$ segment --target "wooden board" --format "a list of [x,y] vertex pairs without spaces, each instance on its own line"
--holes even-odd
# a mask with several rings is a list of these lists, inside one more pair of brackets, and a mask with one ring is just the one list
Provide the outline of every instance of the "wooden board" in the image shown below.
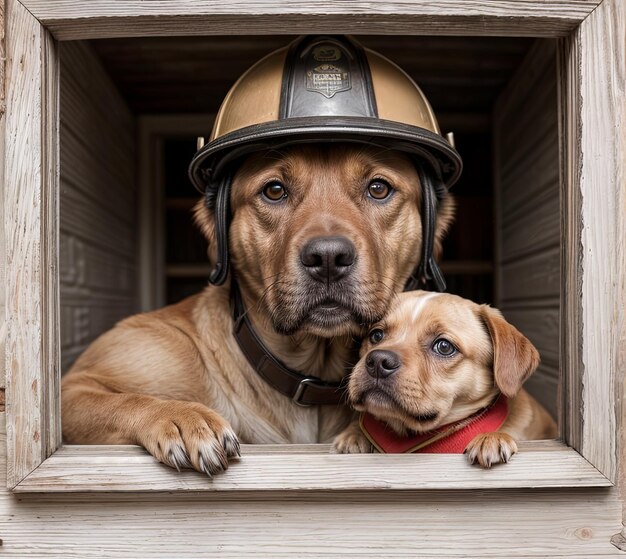
[[[99,40],[90,43],[134,112],[146,114],[206,112],[216,111],[230,88],[247,69],[267,54],[290,43],[296,36],[279,36],[230,35],[191,37],[151,37]],[[397,64],[415,80],[432,104],[442,130],[455,132],[472,131],[488,133],[490,128],[490,115],[493,102],[532,43],[532,39],[516,37],[457,37],[361,35],[357,38],[366,47],[377,51]],[[228,64],[224,64],[224,52],[228,53]]]
[[60,121],[61,198],[60,203],[60,259],[62,367],[64,372],[90,342],[117,322],[137,310],[138,273],[136,220],[137,214],[135,156],[135,120],[113,83],[88,45],[80,43],[61,44]]
[[560,256],[561,246],[556,246],[547,250],[531,254],[526,258],[520,258],[501,266],[500,304],[508,308],[517,307],[530,307],[551,299],[555,301],[555,306],[559,306],[558,294],[561,289]]
[[[0,62],[0,200],[4,201],[5,196],[4,192],[6,184],[4,178],[4,155],[5,121],[6,104],[5,99],[5,62]],[[4,318],[6,311],[6,295],[4,287],[0,287],[0,390],[4,392],[6,379],[5,370],[5,352],[6,322]],[[6,268],[6,251],[4,219],[4,211],[0,207],[0,286],[5,286]],[[5,8],[4,1],[0,1],[0,61],[6,61],[5,52]]]
[[544,404],[554,417],[558,416],[558,383],[552,373],[560,367],[560,303],[561,279],[560,258],[562,249],[559,186],[559,162],[556,57],[556,45],[552,40],[537,41],[499,99],[494,112],[494,135],[495,151],[494,174],[496,189],[497,252],[496,279],[497,305],[508,319],[532,341],[541,354],[542,364],[527,385],[528,390]]
[[570,125],[579,140],[568,164],[578,165],[581,206],[579,244],[573,246],[581,266],[582,328],[581,353],[584,375],[582,386],[583,407],[581,453],[609,478],[615,481],[617,474],[619,447],[618,419],[622,413],[623,388],[626,371],[626,261],[624,257],[626,238],[626,156],[626,3],[621,0],[607,0],[582,23],[575,35],[578,63],[576,89],[570,92],[570,102],[574,103],[576,120]]
[[55,46],[49,35],[23,6],[15,0],[7,0],[7,80],[11,84],[7,98],[5,158],[5,183],[13,187],[5,189],[4,198],[7,271],[6,276],[6,303],[7,317],[6,362],[10,373],[7,377],[7,412],[11,419],[7,427],[9,448],[8,485],[16,485],[57,447],[60,440],[60,426],[58,374],[59,350],[57,322],[58,288],[56,272],[58,265],[57,222],[58,206],[58,67],[56,63]]
[[[535,490],[415,491],[365,493],[357,491],[334,492],[248,493],[244,492],[212,494],[192,492],[177,495],[134,493],[21,494],[17,497],[0,488],[0,530],[3,538],[2,555],[8,557],[102,559],[164,557],[324,557],[504,557],[621,557],[608,540],[619,529],[620,505],[615,489],[544,489]],[[4,414],[0,413],[0,477],[5,473]],[[256,478],[261,484],[267,473],[258,469]],[[312,448],[308,445],[294,450],[304,452]],[[126,454],[128,447],[118,447],[119,453]]]
[[111,453],[107,447],[102,447],[96,452],[81,446],[64,448],[53,455],[15,489],[19,492],[145,491],[273,492],[288,491],[317,491],[451,489],[517,488],[606,486],[611,484],[576,452],[555,441],[520,443],[520,453],[505,467],[484,470],[469,465],[464,455],[382,455],[376,454],[354,455],[330,455],[327,447],[318,447],[318,452],[292,453],[287,445],[266,454],[261,448],[249,453],[244,447],[241,461],[232,464],[226,473],[210,479],[194,472],[179,472],[158,463],[143,450],[137,447],[114,448]]
[[198,0],[146,2],[139,0],[92,0],[89,4],[89,17],[85,18],[84,4],[79,0],[23,0],[25,5],[58,39],[65,40],[106,37],[177,35],[213,35],[237,33],[269,34],[330,33],[462,35],[559,36],[568,35],[596,6],[599,0],[554,0],[546,2],[540,0],[520,2],[508,0],[421,0],[385,2],[363,2],[356,0],[310,2],[299,0],[286,3],[275,0],[242,0],[223,2]]

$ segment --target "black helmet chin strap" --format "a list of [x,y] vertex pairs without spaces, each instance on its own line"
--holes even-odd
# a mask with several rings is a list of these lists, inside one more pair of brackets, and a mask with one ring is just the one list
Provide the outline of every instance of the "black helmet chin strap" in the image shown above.
[[433,256],[433,252],[438,203],[431,173],[424,171],[424,166],[419,164],[416,166],[422,187],[422,254],[420,263],[415,273],[410,276],[405,287],[405,292],[426,287],[430,281],[438,292],[443,292],[446,288],[446,282]]
[[[225,281],[229,272],[229,259],[228,238],[230,206],[231,174],[225,173],[217,188],[214,210],[216,247],[217,251],[217,258],[215,266],[210,275],[209,282],[213,285],[222,285]],[[205,198],[205,203],[210,207],[209,194],[211,188],[207,186]]]

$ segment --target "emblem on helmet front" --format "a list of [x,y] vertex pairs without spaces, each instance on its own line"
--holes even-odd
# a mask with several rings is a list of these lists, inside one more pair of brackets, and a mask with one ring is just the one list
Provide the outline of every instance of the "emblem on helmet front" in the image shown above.
[[308,57],[306,64],[306,90],[320,93],[326,97],[331,98],[338,92],[349,90],[351,87],[351,82],[348,61],[344,53],[337,47],[330,45],[323,45],[315,48]]

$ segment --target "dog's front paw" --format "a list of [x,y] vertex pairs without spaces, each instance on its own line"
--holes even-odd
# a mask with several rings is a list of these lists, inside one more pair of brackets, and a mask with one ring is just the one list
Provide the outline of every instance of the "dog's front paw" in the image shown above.
[[508,462],[512,456],[518,450],[516,442],[510,435],[500,432],[493,432],[491,433],[486,433],[476,436],[468,445],[465,450],[469,463],[472,464],[478,463],[482,468],[489,468],[495,464]]
[[228,458],[240,457],[240,445],[237,437],[228,422],[217,413],[198,403],[178,401],[164,401],[158,403],[148,414],[145,422],[140,429],[139,443],[159,461],[179,470],[183,468],[191,468],[211,476],[228,468]]
[[331,453],[340,454],[373,453],[374,449],[370,442],[357,425],[351,425],[343,431],[343,432],[336,436],[332,444]]

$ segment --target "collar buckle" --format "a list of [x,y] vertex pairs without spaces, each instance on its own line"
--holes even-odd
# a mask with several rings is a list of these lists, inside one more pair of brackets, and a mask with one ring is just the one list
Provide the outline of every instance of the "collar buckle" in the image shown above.
[[307,404],[300,401],[300,399],[304,393],[305,389],[308,384],[314,384],[319,380],[315,377],[304,377],[299,383],[297,388],[291,400],[296,404],[302,407],[310,407],[311,404]]

